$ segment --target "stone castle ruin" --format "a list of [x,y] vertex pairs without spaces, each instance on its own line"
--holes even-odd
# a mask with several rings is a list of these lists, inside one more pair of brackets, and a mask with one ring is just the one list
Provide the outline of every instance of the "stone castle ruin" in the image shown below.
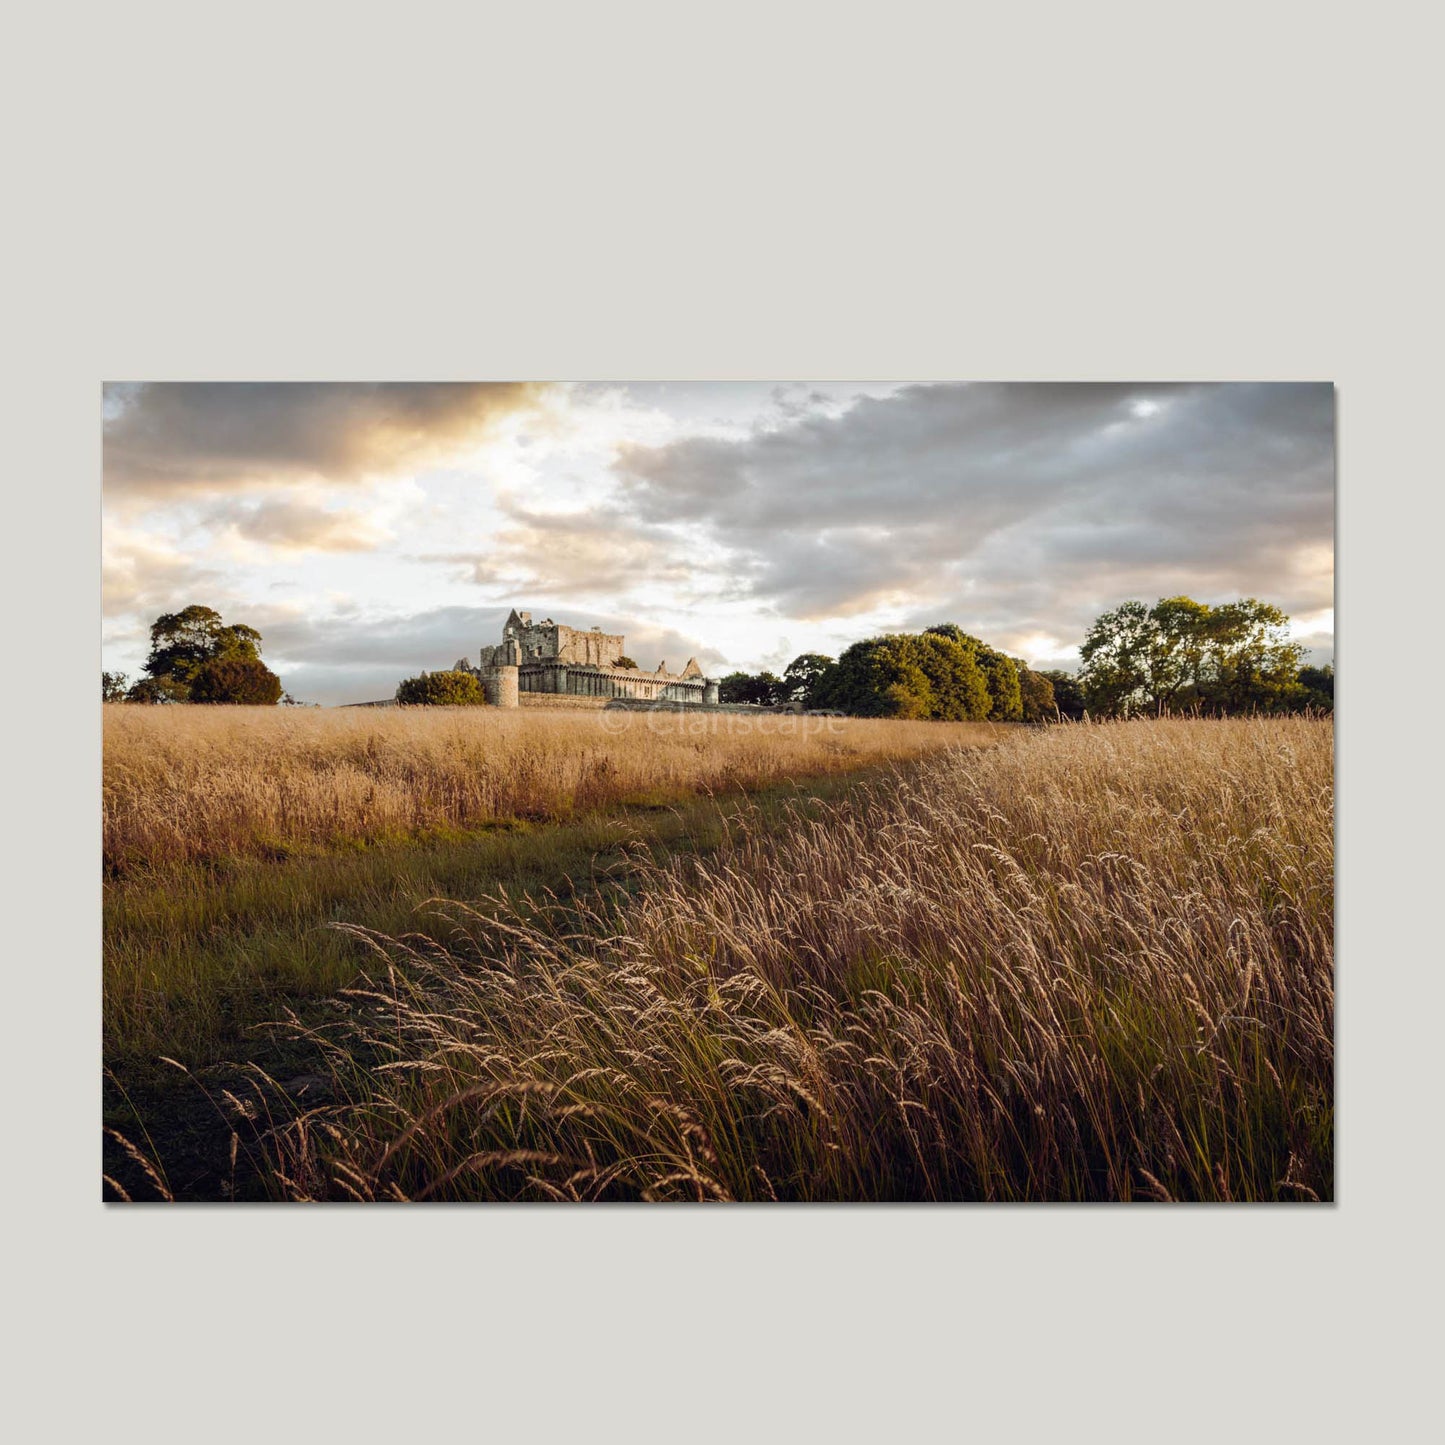
[[505,622],[501,644],[482,647],[475,668],[462,658],[456,668],[479,675],[489,703],[501,707],[518,707],[520,692],[611,699],[621,699],[716,706],[719,699],[718,682],[705,678],[695,659],[690,659],[680,673],[669,673],[664,662],[653,672],[618,664],[625,657],[624,636],[603,633],[598,627],[583,631],[546,619],[534,624],[531,613],[513,610]]

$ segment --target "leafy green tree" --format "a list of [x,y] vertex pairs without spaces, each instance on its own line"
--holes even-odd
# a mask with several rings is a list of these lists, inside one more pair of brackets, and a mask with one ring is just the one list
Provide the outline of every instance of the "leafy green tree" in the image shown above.
[[1211,638],[1214,627],[1214,614],[1208,606],[1182,596],[1159,600],[1149,612],[1151,629],[1142,648],[1149,700],[1156,710],[1160,707],[1170,710],[1191,704],[1198,699],[1202,681],[1206,674]]
[[1081,663],[1079,678],[1089,710],[1102,715],[1122,715],[1144,706],[1147,701],[1151,654],[1156,645],[1157,629],[1150,615],[1150,609],[1141,601],[1131,600],[1100,616],[1092,626],[1080,649]]
[[264,706],[273,706],[280,702],[282,693],[281,679],[258,659],[236,658],[210,658],[197,669],[190,684],[189,699],[192,703]]
[[1020,660],[1015,660],[1020,692],[1022,720],[1030,725],[1056,721],[1058,714],[1053,686],[1048,676],[1032,669]]
[[1015,661],[1005,654],[980,643],[976,654],[977,662],[986,680],[991,702],[988,718],[995,721],[1019,721],[1024,717],[1019,676]]
[[1074,675],[1061,670],[1053,669],[1037,674],[1049,682],[1053,692],[1054,704],[1062,718],[1077,721],[1085,716],[1086,702],[1083,690],[1078,680]]
[[952,641],[967,652],[982,676],[989,698],[988,707],[980,713],[973,705],[960,712],[942,712],[936,715],[975,718],[987,718],[999,721],[1016,721],[1023,717],[1017,670],[1014,661],[971,635],[967,634],[955,623],[944,623],[925,629],[924,638],[940,637]]
[[640,670],[637,661],[626,655],[620,655],[613,665],[622,668],[634,670]]
[[396,702],[405,705],[458,706],[481,705],[485,703],[485,695],[478,677],[470,672],[450,670],[423,674],[400,682],[396,692]]
[[102,671],[102,702],[119,702],[125,699],[128,682],[127,674],[120,672]]
[[1080,681],[1090,711],[1115,716],[1141,711],[1190,709],[1224,715],[1253,710],[1279,711],[1300,705],[1305,692],[1298,679],[1302,649],[1288,639],[1289,618],[1276,606],[1251,598],[1210,608],[1185,597],[1161,599],[1151,608],[1132,600],[1097,619],[1081,647]]
[[862,640],[845,649],[834,666],[821,677],[815,687],[816,706],[867,717],[926,717],[932,714],[933,698],[931,686],[905,636],[894,635]]
[[1207,658],[1200,691],[1203,702],[1215,712],[1234,713],[1252,710],[1280,711],[1301,705],[1303,691],[1298,678],[1304,648],[1288,639],[1289,617],[1277,607],[1251,598],[1211,609]]
[[818,653],[806,653],[800,655],[787,665],[782,679],[784,700],[813,706],[812,696],[820,680],[834,664],[834,659]]
[[961,641],[946,633],[928,631],[915,638],[901,638],[900,643],[906,652],[914,656],[929,685],[932,705],[923,716],[948,720],[979,720],[989,716],[992,706],[987,674],[980,664],[977,640],[966,637]]
[[974,719],[987,717],[992,703],[984,673],[978,664],[972,638],[963,643],[946,631],[931,630],[923,634],[890,634],[853,643],[819,678],[810,697],[810,706],[833,708],[859,716],[914,718]]
[[147,676],[155,679],[166,678],[188,688],[201,667],[211,660],[257,661],[260,657],[261,633],[243,624],[227,626],[215,609],[193,604],[177,614],[162,614],[150,628],[151,650],[144,669]]
[[734,672],[720,680],[719,699],[722,703],[749,704],[768,706],[775,705],[783,700],[785,689],[782,680],[770,671],[764,671],[757,674]]

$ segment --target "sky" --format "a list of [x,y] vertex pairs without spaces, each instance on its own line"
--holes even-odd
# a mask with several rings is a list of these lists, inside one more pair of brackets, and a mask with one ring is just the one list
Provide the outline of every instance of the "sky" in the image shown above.
[[802,651],[835,655],[858,638],[949,621],[1037,667],[1073,669],[1090,622],[1122,601],[1184,594],[1211,604],[1249,595],[1281,605],[1312,662],[1333,661],[1334,389],[1326,383],[1111,384],[654,382],[648,383],[108,383],[103,390],[103,667],[139,675],[155,617],[198,602],[261,631],[264,658],[298,700],[329,704],[389,698],[402,677],[447,667],[495,642],[512,606],[574,626],[626,634],[628,652],[642,667],[678,671],[693,656],[706,673],[782,668]]

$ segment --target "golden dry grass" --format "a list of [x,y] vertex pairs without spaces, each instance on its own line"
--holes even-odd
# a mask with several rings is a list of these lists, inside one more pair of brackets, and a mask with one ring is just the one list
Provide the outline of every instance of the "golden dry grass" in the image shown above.
[[104,859],[112,874],[228,857],[273,856],[482,826],[506,819],[555,820],[592,808],[630,801],[663,802],[694,793],[758,788],[796,776],[829,774],[911,757],[952,744],[988,742],[1001,732],[984,724],[900,723],[850,719],[575,710],[405,709],[306,710],[115,705],[105,708],[103,788]]
[[654,863],[637,898],[474,911],[456,905],[453,943],[372,938],[379,959],[370,984],[349,994],[350,1017],[314,1037],[330,1050],[334,1103],[305,1112],[271,1136],[273,1189],[287,1198],[1076,1199],[1330,1199],[1333,1195],[1333,747],[1327,720],[1146,721],[1015,734],[1009,747],[938,755],[847,802],[800,814],[783,833],[740,830],[717,855]]

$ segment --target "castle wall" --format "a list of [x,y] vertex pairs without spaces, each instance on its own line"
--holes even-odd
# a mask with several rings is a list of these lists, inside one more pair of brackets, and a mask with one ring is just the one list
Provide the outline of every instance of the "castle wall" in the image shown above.
[[521,692],[601,698],[626,698],[642,700],[670,700],[684,702],[703,702],[705,686],[703,679],[682,679],[667,675],[610,667],[590,667],[564,664],[557,661],[524,661],[518,672]]
[[[526,622],[513,626],[501,647],[514,640],[518,646],[520,663],[555,660],[582,666],[610,666],[623,655],[625,639],[622,635],[607,634],[599,631],[575,629],[548,621],[537,624]],[[499,649],[484,649],[483,663],[489,661],[485,654]]]

